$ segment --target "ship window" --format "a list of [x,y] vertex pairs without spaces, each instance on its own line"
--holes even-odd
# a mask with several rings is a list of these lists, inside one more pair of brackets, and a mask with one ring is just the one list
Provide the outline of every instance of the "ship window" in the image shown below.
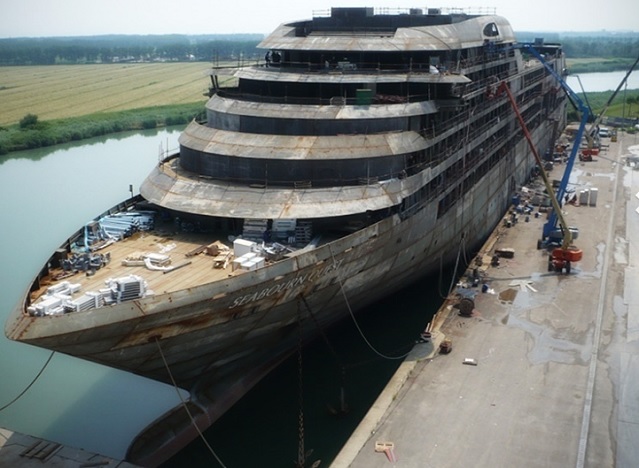
[[494,23],[490,23],[485,26],[483,30],[483,34],[488,37],[495,37],[499,35],[499,31],[496,24]]

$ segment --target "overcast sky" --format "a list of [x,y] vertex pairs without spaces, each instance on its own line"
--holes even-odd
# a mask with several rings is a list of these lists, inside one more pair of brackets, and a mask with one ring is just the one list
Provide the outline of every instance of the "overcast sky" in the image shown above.
[[[32,37],[116,34],[167,34],[172,33],[193,34],[252,33],[268,33],[283,22],[311,18],[315,10],[328,10],[332,6],[394,7],[400,5],[395,1],[385,0],[312,0],[308,1],[292,0],[265,1],[260,0],[47,0],[0,0],[0,37]],[[462,0],[457,4],[428,5],[432,7],[442,6],[494,7],[497,14],[507,18],[516,31],[562,31],[639,30],[639,1],[635,0],[491,0]],[[402,7],[424,7],[418,4],[401,4]]]

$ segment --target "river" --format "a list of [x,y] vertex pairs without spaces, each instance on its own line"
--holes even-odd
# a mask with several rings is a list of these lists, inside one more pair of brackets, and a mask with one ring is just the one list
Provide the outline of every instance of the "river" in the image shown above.
[[[114,137],[92,139],[79,143],[21,152],[0,157],[0,186],[2,230],[0,277],[3,292],[0,296],[0,370],[0,407],[5,406],[27,387],[43,367],[50,354],[45,350],[9,341],[4,334],[4,325],[7,317],[53,250],[78,228],[98,214],[129,195],[129,183],[136,189],[158,159],[159,145],[177,147],[178,129],[121,134]],[[116,457],[122,457],[131,438],[162,411],[175,405],[177,395],[172,387],[56,353],[40,378],[21,398],[0,413],[0,426],[13,430]]]
[[[577,93],[582,91],[579,80],[586,92],[593,92],[614,91],[627,73],[626,71],[613,71],[615,72],[588,73],[569,75],[566,80],[567,84]],[[635,70],[629,76],[625,87],[621,89],[621,93],[624,89],[639,89],[639,70]]]

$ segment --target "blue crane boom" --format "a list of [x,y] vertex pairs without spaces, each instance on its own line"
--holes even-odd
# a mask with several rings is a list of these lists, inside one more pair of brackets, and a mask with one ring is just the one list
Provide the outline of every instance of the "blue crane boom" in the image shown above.
[[[521,44],[522,49],[529,52],[538,59],[544,67],[557,81],[567,94],[581,115],[579,128],[575,137],[574,143],[566,164],[565,170],[556,193],[556,197],[560,205],[563,205],[570,176],[585,130],[586,125],[591,116],[590,108],[584,104],[583,100],[574,92],[562,77],[554,68],[547,63],[543,56],[530,44]],[[543,239],[548,238],[551,233],[557,229],[557,213],[553,210],[543,228]]]

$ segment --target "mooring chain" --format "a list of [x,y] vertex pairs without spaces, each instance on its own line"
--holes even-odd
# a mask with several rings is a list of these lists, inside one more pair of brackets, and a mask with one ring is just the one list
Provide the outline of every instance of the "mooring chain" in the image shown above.
[[332,353],[335,359],[342,370],[346,367],[344,365],[341,361],[338,354],[332,345],[327,336],[324,330],[319,323],[316,317],[306,299],[303,294],[300,294],[300,299],[304,304],[316,327],[318,329],[331,353]]
[[298,468],[304,468],[305,462],[304,433],[304,420],[303,397],[303,377],[302,373],[303,367],[302,355],[303,341],[303,336],[302,313],[300,306],[298,302],[298,331],[299,329],[298,338],[298,397],[299,405],[298,428],[299,432],[298,455],[298,459],[297,464]]

